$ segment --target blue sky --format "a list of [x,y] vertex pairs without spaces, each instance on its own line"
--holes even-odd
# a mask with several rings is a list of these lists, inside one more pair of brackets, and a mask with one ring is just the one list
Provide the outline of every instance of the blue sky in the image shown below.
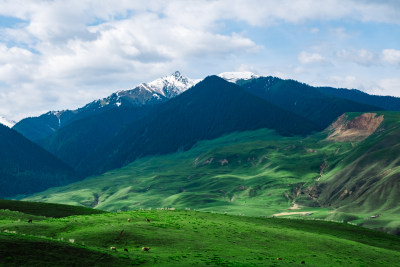
[[73,109],[118,90],[131,88],[142,82],[147,82],[179,70],[189,78],[203,78],[208,75],[229,71],[251,71],[260,75],[270,75],[298,80],[313,85],[355,88],[374,94],[400,96],[400,5],[400,1],[354,0],[316,0],[180,1],[149,0],[145,1],[103,1],[81,0],[62,1],[20,0],[10,1],[0,0],[0,115],[16,120],[29,116],[35,116],[51,110]]

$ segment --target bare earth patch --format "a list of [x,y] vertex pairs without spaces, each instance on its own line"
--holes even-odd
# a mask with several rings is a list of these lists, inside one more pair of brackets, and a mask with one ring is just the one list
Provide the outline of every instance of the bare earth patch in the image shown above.
[[272,215],[275,217],[283,216],[294,215],[298,214],[299,215],[310,215],[315,212],[313,211],[309,211],[305,212],[285,212],[274,214]]
[[365,113],[349,121],[346,113],[342,115],[328,128],[331,132],[327,138],[327,140],[331,140],[339,142],[350,141],[361,141],[365,139],[373,133],[377,129],[384,119],[383,115],[377,117],[377,113]]
[[294,203],[293,202],[292,207],[288,208],[289,210],[293,210],[300,209],[298,204]]

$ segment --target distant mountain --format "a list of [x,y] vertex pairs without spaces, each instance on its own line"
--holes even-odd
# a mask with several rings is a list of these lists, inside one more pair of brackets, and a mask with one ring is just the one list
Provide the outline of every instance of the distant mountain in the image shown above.
[[[120,167],[129,163],[140,157],[151,155],[171,153],[180,150],[186,150],[190,148],[200,140],[212,139],[228,133],[265,128],[272,129],[283,135],[300,135],[307,134],[318,128],[315,124],[289,111],[284,110],[262,99],[251,94],[237,85],[226,81],[216,76],[210,76],[189,90],[165,103],[161,104],[146,116],[124,128],[107,144],[90,153],[88,158],[82,161],[80,165],[74,167],[89,174],[103,172],[107,170]],[[57,155],[62,158],[60,151]]]
[[355,112],[376,111],[383,110],[383,108],[358,102],[327,94],[315,87],[292,80],[285,80],[278,78],[269,76],[249,79],[240,79],[235,82],[249,92],[270,102],[278,106],[283,109],[290,111],[307,119],[318,125],[318,130],[323,130],[335,120],[339,116],[346,112]]
[[317,89],[326,94],[346,99],[362,103],[379,107],[385,110],[396,111],[400,111],[400,98],[398,97],[388,96],[370,95],[366,93],[356,89],[340,89],[328,87],[317,87]]
[[139,107],[147,105],[152,105],[164,102],[169,99],[183,92],[197,83],[199,81],[190,79],[182,75],[180,72],[176,71],[172,75],[163,77],[148,83],[143,83],[132,89],[119,91],[105,98],[91,102],[83,107],[75,110],[52,111],[37,117],[26,118],[17,123],[13,128],[14,129],[29,139],[36,142],[49,136],[61,128],[75,121],[95,115],[113,109],[128,107]]
[[9,120],[6,118],[2,116],[0,116],[0,124],[2,124],[10,128],[12,128],[15,124],[15,122],[11,120]]
[[0,197],[6,197],[21,194],[28,194],[44,190],[51,187],[68,184],[77,180],[78,178],[72,169],[51,154],[13,130],[1,124],[0,125]]

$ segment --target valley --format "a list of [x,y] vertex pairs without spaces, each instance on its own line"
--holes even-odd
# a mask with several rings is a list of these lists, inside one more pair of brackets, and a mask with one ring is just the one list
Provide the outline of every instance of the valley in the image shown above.
[[[349,113],[346,123],[341,118],[325,131],[305,137],[283,137],[270,130],[261,130],[229,134],[213,140],[199,142],[192,149],[163,156],[153,156],[139,159],[124,167],[59,188],[53,188],[24,199],[32,201],[63,203],[91,207],[111,211],[126,211],[134,209],[163,208],[191,209],[250,216],[271,216],[276,215],[307,219],[323,219],[350,222],[392,233],[398,234],[399,226],[397,183],[398,172],[397,163],[396,146],[385,146],[378,152],[376,148],[400,135],[399,128],[400,115],[396,112],[378,112],[375,116],[380,123],[371,119],[369,123],[377,130],[365,133],[366,125],[354,123],[366,116],[361,113]],[[342,139],[338,133],[343,127],[352,132],[352,138]],[[374,183],[379,176],[380,184]],[[377,213],[379,217],[371,219]],[[338,140],[331,140],[335,135]]]

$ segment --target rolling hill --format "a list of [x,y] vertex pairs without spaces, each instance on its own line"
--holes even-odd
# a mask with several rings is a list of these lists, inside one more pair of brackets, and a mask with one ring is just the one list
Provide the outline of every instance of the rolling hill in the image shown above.
[[[313,220],[296,220],[273,218],[259,218],[183,210],[141,210],[111,213],[74,215],[69,217],[55,218],[48,212],[55,209],[42,204],[41,209],[47,216],[34,216],[22,212],[0,209],[0,265],[11,266],[135,266],[139,265],[152,266],[201,266],[205,265],[220,266],[263,266],[268,265],[279,266],[298,265],[317,266],[370,265],[395,266],[398,262],[400,246],[399,237],[343,223],[329,222]],[[36,203],[22,202],[16,206],[24,206],[27,211]],[[58,205],[59,210],[71,210],[70,206]],[[142,247],[151,247],[148,252],[142,251]],[[11,208],[15,207],[16,203],[9,203]]]

